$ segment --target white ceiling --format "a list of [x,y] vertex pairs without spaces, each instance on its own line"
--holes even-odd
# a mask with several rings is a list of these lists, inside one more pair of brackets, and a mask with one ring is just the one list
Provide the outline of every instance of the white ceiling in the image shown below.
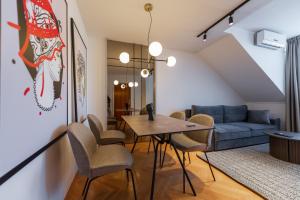
[[[144,10],[144,4],[148,2],[152,3],[154,7],[152,14],[153,18],[153,22],[151,36],[151,40],[156,40],[161,42],[163,46],[169,48],[194,52],[200,50],[203,40],[195,38],[197,34],[205,29],[238,5],[244,0],[190,0],[186,1],[182,0],[77,0],[81,12],[87,29],[89,33],[100,33],[109,39],[140,44],[146,44],[146,35],[149,24],[149,16]],[[256,1],[267,1],[265,0],[253,0]]]
[[254,32],[262,29],[266,29],[274,31],[285,35],[288,37],[292,37],[300,34],[300,26],[299,22],[300,16],[300,0],[271,0],[273,1],[261,8],[254,12],[246,18],[238,23],[237,24],[238,27]]

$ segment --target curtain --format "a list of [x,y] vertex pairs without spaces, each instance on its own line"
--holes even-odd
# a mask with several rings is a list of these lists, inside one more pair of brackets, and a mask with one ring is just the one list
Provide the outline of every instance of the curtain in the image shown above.
[[285,77],[286,97],[286,127],[287,131],[298,132],[300,132],[300,76],[300,36],[299,36],[292,38],[287,41],[288,44],[287,49],[285,72]]

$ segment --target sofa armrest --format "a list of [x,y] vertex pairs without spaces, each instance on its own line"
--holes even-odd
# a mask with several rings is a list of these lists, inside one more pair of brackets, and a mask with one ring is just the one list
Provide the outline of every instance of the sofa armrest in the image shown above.
[[270,119],[270,123],[273,125],[277,125],[276,126],[279,131],[281,128],[281,122],[280,118],[275,118],[277,119]]

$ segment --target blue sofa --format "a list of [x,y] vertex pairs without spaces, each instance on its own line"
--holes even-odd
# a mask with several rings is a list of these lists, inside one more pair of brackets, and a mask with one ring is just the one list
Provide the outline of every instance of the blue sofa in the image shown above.
[[280,130],[280,119],[269,119],[269,111],[265,110],[261,111],[248,110],[247,105],[235,106],[227,106],[223,105],[215,106],[199,106],[193,105],[190,111],[186,111],[192,116],[198,114],[207,114],[213,117],[215,122],[215,129],[213,135],[213,150],[221,150],[241,147],[259,144],[268,143],[269,139],[268,135],[263,133],[267,130]]

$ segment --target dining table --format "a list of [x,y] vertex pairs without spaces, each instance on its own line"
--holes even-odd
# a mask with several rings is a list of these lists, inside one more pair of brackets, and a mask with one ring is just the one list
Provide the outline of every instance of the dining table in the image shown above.
[[[148,115],[125,116],[121,116],[124,122],[124,127],[127,125],[132,131],[136,136],[136,138],[146,136],[150,136],[153,140],[158,141],[154,145],[154,160],[152,174],[152,178],[150,196],[150,200],[154,200],[154,195],[156,174],[157,162],[158,148],[159,144],[170,143],[174,150],[181,166],[183,171],[184,175],[188,181],[190,187],[192,191],[194,196],[197,196],[191,181],[180,157],[177,149],[175,144],[173,144],[171,138],[172,134],[185,133],[187,134],[192,131],[209,130],[214,129],[211,127],[194,123],[183,120],[177,119],[162,115],[156,114],[153,121],[148,119]],[[136,144],[136,140],[133,147],[132,152]]]

